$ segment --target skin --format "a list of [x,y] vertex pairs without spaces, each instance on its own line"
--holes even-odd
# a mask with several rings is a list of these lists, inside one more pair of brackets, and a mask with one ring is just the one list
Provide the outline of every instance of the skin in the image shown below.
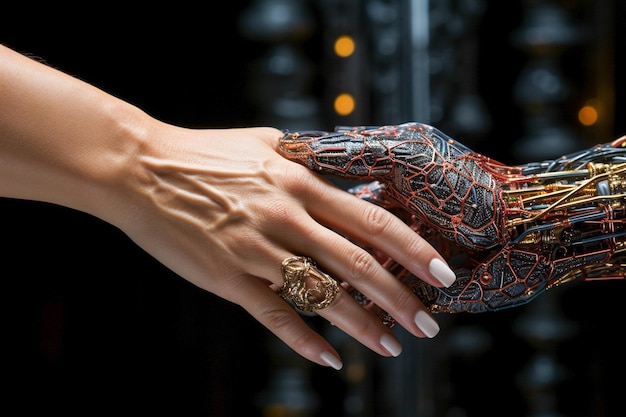
[[[427,336],[415,321],[415,316],[433,320],[420,300],[361,247],[361,243],[384,252],[431,285],[442,286],[428,270],[431,261],[442,257],[400,220],[383,209],[339,189],[306,168],[284,158],[276,151],[282,132],[273,128],[189,129],[163,123],[134,106],[88,84],[0,45],[0,196],[47,202],[86,212],[124,231],[134,242],[174,272],[198,286],[242,307],[300,355],[320,365],[341,367],[339,355],[326,339],[306,325],[299,313],[275,293],[282,284],[281,260],[294,255],[306,255],[316,260],[321,269],[337,279],[348,282],[387,311],[415,337]],[[399,343],[392,331],[341,289],[333,304],[317,313],[382,356],[398,355]]]

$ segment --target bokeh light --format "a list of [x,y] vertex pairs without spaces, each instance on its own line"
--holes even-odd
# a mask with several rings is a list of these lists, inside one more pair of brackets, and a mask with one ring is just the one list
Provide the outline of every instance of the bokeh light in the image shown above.
[[337,56],[344,58],[348,57],[354,53],[355,47],[355,43],[353,38],[347,35],[343,35],[338,37],[335,41],[334,46],[334,50]]
[[342,93],[335,98],[334,105],[335,112],[340,115],[345,116],[350,114],[354,111],[355,107],[355,100],[353,96],[347,93]]

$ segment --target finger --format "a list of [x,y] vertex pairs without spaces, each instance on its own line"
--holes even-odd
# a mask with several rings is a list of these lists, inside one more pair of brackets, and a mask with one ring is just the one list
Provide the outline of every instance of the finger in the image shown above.
[[334,300],[328,307],[315,311],[320,315],[371,350],[383,356],[398,356],[402,351],[402,346],[394,334],[371,312],[363,308],[341,288]]
[[[334,283],[332,297],[326,292],[323,298],[328,298],[331,302],[327,306],[310,310],[322,316],[367,347],[383,356],[398,356],[402,350],[401,345],[393,333],[372,313],[364,309],[336,283],[334,279],[318,269],[317,265],[312,262],[306,269],[307,273],[313,273],[312,277],[324,276],[324,280]],[[267,299],[255,298],[255,302],[263,305],[256,304],[249,309],[250,313],[290,346],[300,354],[314,361],[320,358],[328,360],[329,346],[324,339],[321,345],[319,340],[312,339],[312,335],[319,336],[308,327],[302,328],[294,327],[302,321],[295,322],[290,317],[294,311],[292,304],[306,310],[306,306],[315,306],[315,300],[308,298],[290,297],[290,291],[280,292],[291,304],[287,304],[278,294],[271,292]],[[315,289],[322,287],[320,279],[302,281],[305,276],[286,276],[281,264],[277,261],[275,275],[282,275],[282,279],[287,281],[287,287],[292,289],[291,284],[300,284],[309,285]],[[305,259],[299,256],[288,256],[285,260],[298,259]],[[313,353],[307,354],[304,350],[305,345],[309,350],[313,348]],[[271,282],[276,280],[269,277],[263,277]],[[276,300],[281,301],[277,306]],[[292,310],[286,312],[285,308]]]
[[314,311],[324,316],[347,333],[371,349],[382,355],[397,355],[402,350],[398,343],[394,341],[388,328],[371,313],[360,307],[353,298],[346,294],[335,279],[319,269],[316,263],[310,257],[296,256],[284,260],[282,266],[282,274],[285,282],[278,294],[292,302],[295,306],[304,311]]
[[[236,297],[238,304],[298,354],[307,359],[322,366],[329,366],[339,371],[343,366],[339,355],[330,343],[306,324],[299,313],[289,304],[281,298],[264,283],[256,277],[249,276],[245,278],[245,285],[240,285]],[[280,267],[278,264],[277,272],[279,275]]]
[[[332,230],[321,226],[305,212],[293,211],[289,217],[283,217],[282,225],[275,224],[275,240],[282,241],[287,234],[291,239],[283,243],[290,246],[292,252],[313,258],[321,268],[340,281],[345,281],[358,290],[391,315],[401,325],[411,333],[419,337],[433,337],[439,332],[439,327],[422,302],[410,289],[388,271],[365,250],[346,239]],[[282,285],[282,278],[272,273],[272,265],[279,265],[288,255],[276,260],[276,255],[267,253],[266,258],[269,262],[269,273],[267,262],[263,262],[263,277],[269,281]],[[257,270],[254,275],[259,277],[259,262],[256,262]],[[288,235],[284,229],[292,230]],[[244,265],[251,263],[243,261]],[[276,251],[277,255],[283,251]],[[409,236],[414,237],[415,232]]]
[[362,248],[350,242],[330,229],[318,226],[312,229],[307,235],[311,237],[306,246],[298,249],[314,259],[322,269],[339,280],[345,281],[372,300],[376,304],[391,315],[401,325],[411,333],[419,337],[433,337],[439,332],[439,326],[418,297],[405,285],[382,266],[372,255]]
[[365,246],[374,248],[386,254],[402,265],[408,270],[431,285],[449,287],[457,278],[441,255],[424,239],[400,219],[385,209],[376,205],[360,199],[349,193],[337,188],[330,190],[326,187],[324,192],[320,192],[313,198],[306,201],[311,213],[320,222],[359,242]]

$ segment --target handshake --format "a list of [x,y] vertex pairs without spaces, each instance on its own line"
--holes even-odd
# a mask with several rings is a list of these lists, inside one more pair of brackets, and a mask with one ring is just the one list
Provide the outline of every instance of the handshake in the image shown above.
[[[626,273],[626,137],[552,160],[509,166],[475,152],[431,126],[418,123],[407,123],[399,125],[374,127],[339,127],[334,132],[312,131],[286,132],[278,147],[282,155],[319,173],[361,182],[348,191],[392,211],[446,257],[458,280],[449,288],[436,288],[423,282],[384,254],[370,250],[381,263],[416,294],[432,312],[478,312],[495,311],[526,303],[549,288],[572,280],[625,279]],[[375,309],[368,299],[354,289],[348,288],[356,299],[367,308]],[[380,318],[391,325],[394,319],[379,311]]]

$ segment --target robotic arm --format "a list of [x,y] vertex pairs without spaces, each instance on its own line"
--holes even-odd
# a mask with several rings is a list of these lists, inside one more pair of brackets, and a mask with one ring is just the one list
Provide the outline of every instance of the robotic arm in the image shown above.
[[[626,137],[553,160],[509,166],[475,152],[431,126],[413,122],[399,125],[375,127],[339,127],[333,132],[287,132],[281,140],[279,148],[282,155],[320,173],[352,180],[371,181],[354,187],[349,192],[392,211],[432,244],[448,261],[458,278],[450,288],[436,288],[424,283],[385,255],[371,251],[384,266],[413,290],[432,312],[477,312],[493,311],[524,304],[551,287],[573,280],[625,279],[626,272]],[[376,309],[360,293],[347,287],[366,308]],[[394,320],[381,312],[381,317],[391,325]]]

